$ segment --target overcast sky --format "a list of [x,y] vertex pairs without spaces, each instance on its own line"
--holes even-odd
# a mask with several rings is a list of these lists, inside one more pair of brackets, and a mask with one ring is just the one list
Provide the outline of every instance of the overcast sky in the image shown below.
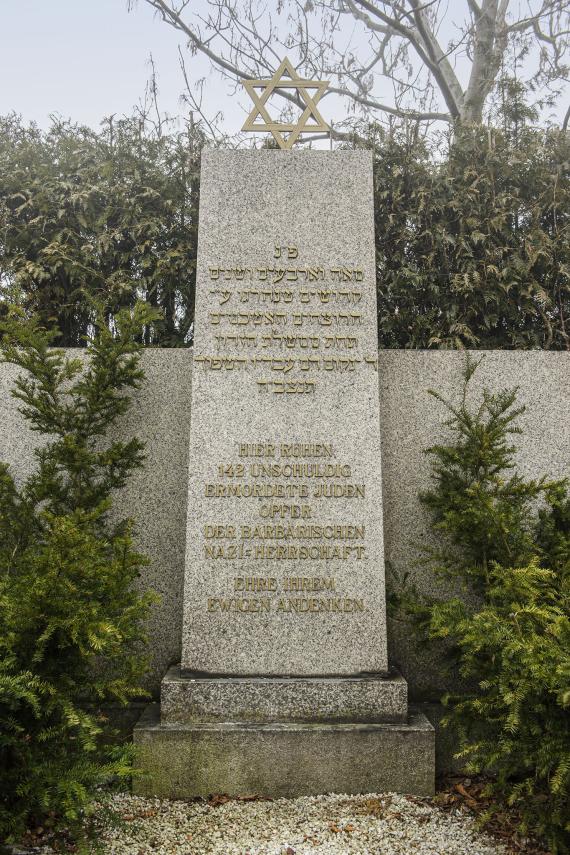
[[[157,19],[149,6],[141,0],[135,10],[128,13],[126,0],[0,0],[0,114],[15,111],[45,127],[51,113],[96,127],[104,116],[128,114],[142,96],[150,73],[148,62],[151,51],[159,72],[160,102],[163,110],[175,115],[181,112],[179,100],[182,84],[178,63],[177,44],[182,42],[180,35]],[[220,108],[225,110],[230,130],[236,130],[243,121],[243,113],[236,109],[224,86],[213,76],[208,90]],[[197,76],[209,74],[209,65],[200,59],[192,65]]]
[[[150,74],[149,57],[152,53],[158,73],[161,111],[179,116],[184,110],[179,101],[182,84],[177,47],[184,42],[182,35],[158,19],[150,6],[142,0],[132,12],[127,12],[127,0],[0,0],[0,115],[14,111],[44,127],[48,127],[50,113],[96,128],[105,116],[130,114],[133,108],[142,98]],[[200,55],[190,59],[187,65],[193,80],[207,75],[207,111],[210,116],[220,109],[224,115],[223,129],[231,135],[239,130],[251,105],[245,93],[236,97],[231,95],[226,84],[211,70],[207,59]],[[333,96],[322,103],[323,118],[339,120],[346,115],[345,106]],[[451,37],[453,20],[465,4],[450,0],[440,37]],[[566,98],[562,98],[549,117],[561,119],[566,108]],[[193,0],[192,10],[199,9],[205,0]],[[375,93],[382,98],[384,94],[381,89]]]

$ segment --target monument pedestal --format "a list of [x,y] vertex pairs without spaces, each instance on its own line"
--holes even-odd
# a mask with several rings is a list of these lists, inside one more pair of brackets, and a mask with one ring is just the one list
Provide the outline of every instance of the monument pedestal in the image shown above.
[[134,779],[134,789],[137,794],[176,798],[224,793],[234,796],[256,793],[272,797],[290,797],[328,792],[357,793],[396,791],[428,796],[434,793],[435,731],[423,714],[408,710],[406,681],[400,676],[341,678],[207,678],[181,674],[179,667],[171,668],[162,682],[161,705],[150,705],[133,732],[141,774]]
[[204,151],[202,155],[189,461],[187,533],[181,668],[169,671],[163,683],[161,711],[150,709],[134,731],[143,776],[134,779],[137,792],[182,797],[213,793],[283,795],[394,790],[428,795],[434,788],[434,730],[423,716],[408,713],[406,682],[397,675],[389,675],[386,630],[372,154],[365,151]]

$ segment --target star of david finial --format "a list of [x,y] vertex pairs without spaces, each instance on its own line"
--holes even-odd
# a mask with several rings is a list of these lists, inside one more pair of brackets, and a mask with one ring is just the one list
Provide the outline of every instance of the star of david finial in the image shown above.
[[[328,132],[330,128],[319,113],[316,105],[329,85],[328,81],[309,80],[300,77],[289,60],[285,57],[271,78],[243,80],[243,84],[254,103],[254,107],[241,130],[270,132],[281,149],[291,149],[302,133]],[[276,89],[295,89],[306,106],[296,124],[273,121],[265,106],[271,95]],[[316,90],[312,96],[309,90]],[[263,121],[258,121],[259,116]],[[262,90],[259,94],[258,89]]]

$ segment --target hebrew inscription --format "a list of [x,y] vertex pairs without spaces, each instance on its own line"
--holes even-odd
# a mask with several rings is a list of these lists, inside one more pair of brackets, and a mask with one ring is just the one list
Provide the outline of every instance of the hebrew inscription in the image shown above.
[[[255,152],[250,164],[249,152],[206,152],[202,170],[190,437],[187,542],[182,669],[209,674],[334,675],[381,672],[387,668],[384,594],[376,296],[370,161],[369,154],[292,152]],[[333,206],[331,199],[352,200]]]
[[[362,323],[362,313],[357,309],[363,297],[364,270],[360,267],[300,265],[298,246],[274,245],[271,262],[258,266],[208,266],[208,279],[217,286],[207,290],[213,307],[208,313],[208,324],[216,330],[214,337],[217,352],[195,356],[195,363],[205,371],[263,371],[263,376],[254,378],[258,393],[307,395],[316,393],[321,372],[355,372],[362,368],[377,370],[377,356],[362,354],[357,329]],[[286,353],[285,357],[264,355],[261,351],[274,348]],[[296,379],[284,377],[292,372]]]

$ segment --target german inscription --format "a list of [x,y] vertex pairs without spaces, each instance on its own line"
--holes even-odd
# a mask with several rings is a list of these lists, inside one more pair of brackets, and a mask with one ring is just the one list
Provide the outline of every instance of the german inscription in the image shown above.
[[386,661],[375,278],[370,157],[364,153],[292,152],[234,152],[205,152],[202,170],[192,401],[185,607],[182,666],[186,670],[217,674],[301,675],[346,674],[385,671]]

